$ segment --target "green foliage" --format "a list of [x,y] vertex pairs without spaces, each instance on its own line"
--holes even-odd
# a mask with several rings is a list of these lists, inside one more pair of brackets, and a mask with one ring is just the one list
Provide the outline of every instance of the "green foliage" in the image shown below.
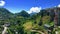
[[18,16],[29,17],[30,15],[24,10],[23,10],[19,13],[17,13]]
[[7,10],[3,8],[0,8],[0,23],[1,27],[0,25],[0,30],[3,30],[3,26],[2,28],[1,26],[7,23],[9,23],[10,24],[7,31],[8,31],[8,34],[16,34],[14,33],[18,32],[18,34],[39,34],[38,32],[34,32],[30,31],[33,30],[33,29],[37,31],[37,30],[40,31],[45,32],[46,31],[44,27],[44,24],[49,24],[47,25],[53,26],[54,24],[54,20],[53,22],[54,18],[54,14],[55,15],[52,9],[51,12],[47,12],[49,11],[44,9],[42,10],[38,13],[31,16],[30,17],[30,13],[29,15],[25,10],[23,10],[19,13],[13,14],[11,13]]

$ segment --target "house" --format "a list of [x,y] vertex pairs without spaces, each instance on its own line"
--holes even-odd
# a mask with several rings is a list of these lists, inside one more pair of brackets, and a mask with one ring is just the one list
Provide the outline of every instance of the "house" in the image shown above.
[[10,25],[10,23],[6,23],[3,25],[9,27]]

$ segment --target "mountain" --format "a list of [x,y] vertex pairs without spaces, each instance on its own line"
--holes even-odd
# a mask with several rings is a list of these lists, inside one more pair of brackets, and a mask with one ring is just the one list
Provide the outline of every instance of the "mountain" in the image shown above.
[[5,8],[0,8],[0,20],[3,20],[4,18],[4,20],[9,18],[12,17],[13,14],[10,12],[8,12],[10,11]]
[[31,16],[24,10],[21,11],[21,12],[14,14],[18,16],[28,17]]
[[[43,32],[43,33],[46,32],[47,29],[48,29],[52,31],[51,33],[53,34],[55,31],[54,30],[55,27],[53,27],[53,31],[52,30],[51,27],[57,25],[60,26],[60,8],[54,7],[54,8],[47,8],[47,9],[43,9],[39,13],[35,13],[33,12],[33,13],[29,14],[25,10],[23,10],[21,12],[14,14],[13,13],[9,12],[10,11],[4,8],[0,8],[0,24],[4,25],[7,21],[9,24],[6,24],[9,25],[10,24],[10,26],[8,28],[10,28],[7,31],[8,34],[15,34],[16,31],[18,34],[31,34],[31,33],[34,33],[35,34],[36,32],[34,33],[34,32],[31,32],[31,30],[36,30],[38,32],[38,29],[39,31]],[[4,30],[4,28],[0,26],[0,32],[2,32]],[[29,17],[25,19],[24,17]],[[30,15],[33,15],[30,17]],[[57,19],[58,19],[58,22],[57,22]],[[60,29],[57,27],[58,29],[57,30]],[[12,18],[12,17],[14,17]],[[48,27],[48,26],[50,26]],[[28,33],[28,32],[30,32]],[[54,32],[52,33],[52,32]],[[1,20],[2,19],[2,20]],[[47,29],[46,28],[47,28]],[[60,31],[60,30],[59,30]],[[39,33],[40,33],[40,32]],[[0,34],[1,34],[1,33]]]
[[31,16],[38,13],[34,12],[33,12],[29,15]]

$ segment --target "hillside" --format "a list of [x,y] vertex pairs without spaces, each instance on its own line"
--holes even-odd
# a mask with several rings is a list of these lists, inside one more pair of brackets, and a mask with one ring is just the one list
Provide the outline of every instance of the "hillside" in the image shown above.
[[[54,26],[55,26],[55,28],[56,28],[56,26],[59,26],[60,24],[59,22],[60,20],[57,22],[57,20],[55,19],[56,15],[58,15],[57,17],[59,18],[60,16],[59,16],[60,15],[60,8],[57,7],[53,7],[53,8],[42,9],[39,13],[36,13],[32,15],[31,14],[29,14],[25,10],[23,10],[19,13],[14,14],[8,11],[7,9],[4,8],[0,8],[0,24],[1,26],[0,26],[0,34],[2,33],[4,27],[3,27],[3,25],[7,25],[7,26],[5,26],[5,27],[8,27],[6,33],[8,33],[8,34],[16,34],[16,31],[18,34],[41,34],[41,31],[42,33],[47,33],[48,30],[52,31],[50,33],[54,34],[55,30],[54,30]],[[56,30],[59,30],[60,28],[58,28]],[[54,20],[56,20],[56,23],[55,22]],[[55,24],[58,23],[58,24]],[[1,19],[3,19],[1,20]],[[55,26],[55,25],[57,25]],[[31,16],[30,15],[31,15]]]

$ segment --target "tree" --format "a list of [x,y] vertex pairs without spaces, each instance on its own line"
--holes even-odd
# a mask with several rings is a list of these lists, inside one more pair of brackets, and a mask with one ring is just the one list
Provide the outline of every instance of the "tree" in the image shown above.
[[53,9],[52,9],[49,14],[50,16],[50,22],[52,22],[54,20],[55,14]]
[[42,17],[50,14],[49,13],[47,10],[44,9],[39,12],[39,13],[41,16]]
[[41,26],[43,23],[41,19],[38,25]]

